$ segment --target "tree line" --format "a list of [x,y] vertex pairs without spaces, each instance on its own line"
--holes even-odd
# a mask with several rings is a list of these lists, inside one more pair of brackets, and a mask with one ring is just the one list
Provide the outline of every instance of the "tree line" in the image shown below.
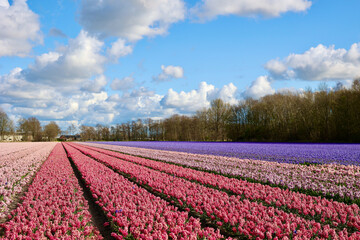
[[[140,119],[110,126],[99,124],[95,126],[82,125],[79,130],[82,140],[87,141],[91,140],[100,141],[187,141],[267,141],[320,142],[360,142],[360,79],[356,79],[353,83],[351,88],[338,87],[330,91],[325,85],[315,91],[308,90],[300,92],[284,92],[266,96],[258,100],[248,99],[241,101],[234,105],[226,103],[220,99],[213,100],[209,108],[202,109],[191,115],[175,115],[161,120],[151,119]],[[54,140],[61,132],[60,128],[54,121],[42,127],[37,118],[33,117],[19,119],[17,129],[5,112],[0,108],[0,135],[3,140],[5,135],[11,135],[17,131],[22,133],[25,141],[31,140],[35,141]],[[72,124],[67,131],[71,134],[77,132],[76,127]]]
[[36,117],[22,118],[18,121],[18,125],[16,128],[14,123],[0,107],[0,140],[4,140],[4,135],[11,136],[15,136],[16,134],[20,134],[23,136],[22,139],[24,141],[51,141],[55,140],[58,135],[61,131],[60,127],[53,121],[42,127],[39,120]]
[[287,92],[268,95],[258,100],[248,99],[231,106],[220,99],[213,100],[210,107],[198,111],[192,115],[174,115],[168,118],[160,120],[148,119],[140,119],[110,126],[98,124],[94,127],[82,125],[80,129],[80,133],[83,140],[113,141],[132,141],[145,140],[168,141],[274,141],[315,142],[360,142],[360,79],[353,81],[352,88],[347,89],[340,86],[330,91],[326,86],[320,86],[317,91]]

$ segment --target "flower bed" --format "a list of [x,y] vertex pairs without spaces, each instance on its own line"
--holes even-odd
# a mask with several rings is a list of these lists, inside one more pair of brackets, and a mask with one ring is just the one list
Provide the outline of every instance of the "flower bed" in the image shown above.
[[208,154],[228,157],[245,158],[260,160],[273,161],[285,163],[321,163],[319,164],[333,163],[349,165],[360,165],[360,144],[330,144],[308,143],[251,143],[221,142],[176,142],[162,141],[158,142],[154,141],[135,141],[125,142],[101,142],[99,143],[133,147],[173,151],[174,151],[208,155]]
[[11,206],[17,199],[18,194],[22,193],[24,189],[23,188],[27,185],[41,165],[45,161],[56,144],[57,143],[28,143],[26,144],[31,147],[23,151],[21,147],[19,151],[16,150],[18,145],[13,148],[15,153],[7,155],[2,157],[0,163],[0,223],[8,212]]
[[[307,220],[296,215],[297,214],[287,213],[274,207],[267,207],[260,203],[252,202],[247,199],[243,200],[239,195],[229,195],[224,192],[202,186],[198,184],[144,167],[103,154],[86,148],[81,148],[83,152],[114,168],[121,173],[124,173],[135,179],[140,184],[148,186],[157,191],[167,196],[168,200],[171,200],[187,207],[190,211],[194,211],[209,220],[217,223],[219,227],[229,232],[232,231],[241,235],[252,237],[268,238],[279,237],[300,238],[319,237],[323,238],[334,237],[349,237],[348,229],[335,229],[324,223],[320,223],[313,220]],[[359,232],[353,232],[352,237],[360,237]]]
[[100,233],[91,223],[91,215],[88,209],[87,201],[83,198],[83,193],[64,150],[61,144],[57,144],[37,174],[29,188],[21,204],[13,211],[9,215],[9,221],[1,225],[5,230],[5,237],[9,239],[40,239],[44,238],[55,239],[102,239]]
[[33,148],[35,146],[40,146],[44,144],[39,142],[34,143],[26,142],[14,142],[8,143],[0,142],[0,159],[9,154],[11,154]]
[[[229,178],[211,173],[199,171],[167,163],[136,157],[98,148],[86,147],[92,150],[142,165],[173,175],[198,182],[202,184],[229,191],[242,196],[250,200],[256,200],[280,209],[285,209],[291,212],[295,212],[304,217],[318,219],[319,221],[328,222],[331,226],[336,228],[340,225],[347,226],[360,231],[360,208],[356,204],[350,205],[316,197],[281,189],[255,183],[250,183],[239,179]],[[79,148],[88,151],[82,147]]]
[[68,144],[64,144],[69,156],[73,161],[93,195],[111,222],[114,230],[112,236],[118,239],[131,236],[137,239],[151,239],[149,238],[161,239],[169,237],[173,239],[181,238],[188,239],[201,238],[206,237],[210,239],[218,239],[222,236],[211,228],[201,228],[199,219],[189,217],[187,212],[182,212],[170,205],[165,201],[148,192],[144,189],[129,181],[104,165],[86,156],[75,149]]
[[183,152],[176,152],[128,147],[102,144],[82,143],[89,146],[93,146],[154,159],[164,161],[175,164],[180,164],[184,166],[216,172],[220,174],[229,175],[268,184],[272,184],[292,189],[299,190],[303,192],[335,198],[340,201],[351,202],[360,198],[360,166],[347,165],[349,166],[334,164],[308,165],[290,164],[246,159],[242,159],[208,155],[194,154]]

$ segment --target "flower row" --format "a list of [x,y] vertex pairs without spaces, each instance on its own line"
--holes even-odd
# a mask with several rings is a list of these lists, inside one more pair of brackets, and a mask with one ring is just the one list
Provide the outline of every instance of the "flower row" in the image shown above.
[[321,194],[339,198],[344,200],[348,199],[353,200],[360,198],[360,166],[347,165],[349,166],[334,164],[312,165],[308,166],[304,165],[273,162],[257,160],[243,159],[219,156],[195,154],[183,152],[176,152],[148,149],[101,144],[85,143],[83,144],[107,149],[164,161],[200,169],[217,172],[221,174],[231,175],[262,182],[287,187],[290,189],[299,189],[316,192]]
[[260,203],[244,200],[238,195],[229,196],[227,193],[210,188],[173,176],[157,171],[126,161],[121,160],[86,148],[81,148],[84,154],[89,155],[110,166],[120,172],[125,173],[136,179],[139,184],[150,186],[154,190],[160,192],[170,200],[176,201],[181,205],[217,223],[219,227],[231,231],[240,235],[245,235],[251,238],[258,237],[262,239],[267,238],[271,239],[275,237],[282,238],[286,237],[297,239],[309,239],[314,237],[327,238],[349,237],[353,239],[360,236],[360,232],[354,233],[350,237],[346,228],[342,230],[334,229],[327,224],[321,224],[312,220],[307,220],[291,213],[287,213],[276,208],[271,207],[267,207]]
[[25,150],[35,148],[33,147],[37,145],[38,146],[43,144],[41,143],[36,143],[24,142],[8,143],[4,142],[0,142],[0,159],[3,159],[4,156],[18,152],[24,151]]
[[301,216],[306,216],[310,218],[316,218],[324,222],[328,222],[332,227],[336,227],[340,225],[354,228],[360,231],[360,208],[355,204],[349,205],[317,197],[310,196],[303,194],[259,184],[260,183],[250,183],[239,179],[229,178],[211,173],[199,171],[175,165],[128,155],[116,152],[87,146],[86,148],[115,157],[139,164],[173,175],[191,180],[221,189],[227,190],[240,195],[251,200],[259,200],[269,205],[275,206],[282,209],[285,208],[291,211],[295,210]]
[[102,143],[115,145],[171,151],[184,152],[199,154],[208,154],[228,157],[245,158],[286,163],[318,163],[323,164],[334,163],[348,165],[356,165],[360,166],[360,144],[332,144],[310,143],[262,143],[230,142],[184,142],[152,141],[132,141],[128,142],[102,142]]
[[64,144],[69,156],[73,161],[96,200],[111,221],[114,231],[111,236],[120,239],[133,237],[136,239],[193,239],[206,237],[209,239],[218,239],[222,237],[218,232],[211,228],[201,228],[200,220],[189,216],[187,212],[178,211],[177,208],[170,205],[165,201],[147,191],[131,182],[104,165],[86,156],[68,144]]
[[0,220],[4,218],[9,210],[10,205],[14,202],[18,194],[22,193],[25,185],[27,185],[35,173],[41,165],[46,159],[56,144],[54,143],[44,143],[38,144],[28,143],[31,147],[27,149],[22,154],[22,150],[18,151],[15,150],[13,154],[6,155],[1,157],[0,164]]
[[40,239],[44,238],[55,239],[63,238],[70,239],[102,239],[100,233],[91,223],[91,215],[88,209],[87,202],[84,197],[80,186],[67,157],[64,149],[61,144],[57,144],[36,175],[25,196],[22,203],[8,215],[9,221],[1,225],[5,230],[5,237],[8,239],[21,239],[26,237],[30,239]]

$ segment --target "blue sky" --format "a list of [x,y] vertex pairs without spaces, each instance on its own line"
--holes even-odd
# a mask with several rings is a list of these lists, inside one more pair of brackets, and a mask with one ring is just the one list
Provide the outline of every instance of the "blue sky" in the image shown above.
[[35,116],[45,124],[49,121],[56,121],[64,130],[70,123],[93,125],[97,123],[110,125],[140,118],[163,118],[175,114],[190,114],[209,105],[212,99],[221,98],[232,105],[248,97],[257,99],[268,94],[285,91],[299,92],[308,87],[315,89],[325,81],[331,89],[339,82],[348,88],[354,78],[360,77],[360,0],[339,1],[331,0],[163,0],[117,0],[59,0],[55,1],[25,0],[0,0],[0,105],[15,122],[21,117]]

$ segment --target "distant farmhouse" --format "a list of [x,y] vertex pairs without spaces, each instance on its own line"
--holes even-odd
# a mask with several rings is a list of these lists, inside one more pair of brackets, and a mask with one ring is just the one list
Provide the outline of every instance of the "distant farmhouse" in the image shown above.
[[[25,133],[21,132],[16,132],[14,133],[1,136],[0,134],[0,141],[9,141],[7,142],[14,141],[24,141],[25,137]],[[32,136],[28,136],[28,141],[31,141],[32,140]]]
[[81,136],[78,134],[76,135],[61,135],[59,138],[60,141],[79,141],[81,140]]

